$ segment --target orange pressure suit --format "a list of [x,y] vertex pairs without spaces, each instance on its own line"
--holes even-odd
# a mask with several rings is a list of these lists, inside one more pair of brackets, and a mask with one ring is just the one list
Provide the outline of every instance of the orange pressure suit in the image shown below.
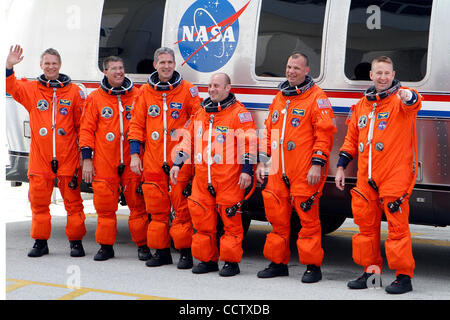
[[[389,236],[385,243],[386,256],[390,268],[396,270],[396,275],[403,274],[413,277],[413,272],[415,264],[412,254],[411,238],[409,228],[409,207],[408,200],[415,181],[413,170],[413,148],[415,136],[415,124],[416,114],[421,107],[421,96],[412,89],[415,100],[409,105],[402,102],[396,94],[401,87],[398,81],[394,80],[393,86],[388,90],[379,94],[374,93],[374,89],[369,89],[353,108],[345,140],[340,150],[340,156],[350,160],[358,155],[358,166],[356,187],[351,190],[352,200],[352,211],[355,223],[359,225],[360,233],[353,236],[352,244],[353,248],[353,258],[356,263],[365,267],[365,272],[370,273],[369,267],[378,266],[380,273],[383,265],[380,249],[380,225],[383,209],[388,221]],[[400,206],[397,211],[392,213],[389,206],[397,201]],[[370,140],[370,131],[374,133]]]
[[[51,232],[51,217],[49,207],[54,184],[54,178],[57,178],[57,184],[64,201],[65,208],[67,212],[67,223],[65,231],[69,241],[82,240],[86,232],[82,200],[79,187],[73,189],[68,186],[77,171],[78,185],[81,181],[81,173],[79,167],[78,137],[84,94],[79,87],[71,83],[71,79],[66,75],[60,74],[58,80],[47,80],[42,74],[37,81],[17,80],[13,73],[6,78],[6,90],[15,100],[23,105],[29,113],[31,136],[31,141],[28,166],[29,190],[29,197],[32,213],[31,238],[45,240],[49,239]],[[52,160],[57,163],[57,167],[53,167],[54,172],[51,165]]]
[[[250,164],[252,159],[256,162],[257,141],[255,126],[251,113],[231,94],[218,106],[212,102],[209,98],[203,101],[202,108],[193,116],[187,126],[187,133],[189,138],[184,138],[177,150],[181,151],[194,159],[195,171],[192,188],[192,194],[188,199],[188,204],[194,227],[197,231],[192,237],[192,255],[201,262],[218,261],[219,257],[217,246],[217,211],[223,221],[225,234],[220,238],[220,260],[228,262],[240,262],[243,252],[242,248],[243,230],[240,210],[232,218],[226,214],[226,209],[243,200],[245,191],[238,184],[240,175],[243,170],[243,165],[246,161]],[[215,197],[210,192],[212,186]],[[208,167],[208,158],[211,163]]]
[[[176,249],[190,248],[193,230],[186,199],[183,195],[183,191],[188,184],[192,175],[192,166],[186,165],[180,172],[178,184],[169,186],[169,171],[175,157],[172,150],[180,138],[180,131],[191,115],[195,111],[200,107],[201,100],[198,94],[198,88],[182,78],[178,72],[174,71],[173,80],[168,83],[159,83],[157,71],[150,75],[148,83],[142,86],[142,94],[135,104],[135,113],[131,122],[128,138],[131,142],[138,141],[144,145],[143,167],[144,182],[142,186],[147,211],[151,216],[151,220],[148,226],[147,237],[147,246],[154,249],[164,249],[170,247],[170,239],[172,238]],[[169,215],[171,211],[171,204],[175,212],[175,218],[169,228]]]
[[[289,239],[290,235],[290,219],[293,206],[300,218],[302,227],[299,233],[297,243],[299,259],[302,264],[321,266],[324,254],[321,245],[321,227],[319,217],[319,200],[327,173],[328,166],[327,159],[333,145],[333,136],[336,131],[333,119],[334,117],[330,102],[324,92],[316,85],[310,77],[306,76],[305,82],[298,87],[290,87],[287,81],[279,85],[280,90],[269,107],[269,113],[265,123],[266,130],[260,144],[259,159],[264,162],[264,150],[271,159],[268,181],[266,186],[262,193],[264,202],[266,217],[273,227],[272,232],[267,235],[263,253],[266,258],[276,264],[282,263],[287,264],[290,259]],[[308,184],[307,175],[313,163],[324,166],[320,183],[313,185]],[[301,207],[302,203],[307,203],[309,199],[311,206],[304,211]]]
[[[133,107],[136,99],[140,93],[139,89],[135,88],[130,80],[126,76],[122,88],[111,88],[105,76],[100,87],[89,94],[82,117],[80,135],[80,144],[83,154],[83,158],[91,158],[92,151],[94,151],[93,162],[95,173],[92,184],[94,195],[94,205],[98,215],[98,221],[96,233],[96,241],[100,244],[113,245],[116,239],[117,227],[116,212],[118,208],[118,201],[121,190],[130,210],[130,215],[128,223],[132,240],[138,246],[146,245],[146,233],[148,220],[143,197],[136,192],[140,182],[140,176],[132,172],[129,166],[130,162],[130,146],[126,138],[129,128],[129,123],[132,117]],[[118,169],[121,164],[123,169]],[[123,171],[120,175],[119,170]],[[123,134],[121,138],[121,130]]]

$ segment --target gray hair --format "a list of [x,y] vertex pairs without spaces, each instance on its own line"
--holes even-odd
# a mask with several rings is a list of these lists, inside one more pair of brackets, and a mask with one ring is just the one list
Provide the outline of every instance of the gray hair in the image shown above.
[[174,63],[175,61],[175,55],[174,51],[170,48],[166,47],[162,47],[158,49],[157,49],[154,54],[154,62],[157,63],[159,55],[164,54],[170,54],[172,56]]
[[48,54],[53,55],[57,57],[59,61],[60,64],[61,62],[61,57],[59,53],[56,49],[50,48],[48,48],[41,54],[40,59],[41,64],[43,60],[43,57]]
[[117,62],[119,61],[123,63],[123,59],[117,56],[109,56],[105,58],[102,63],[103,69],[104,72],[106,69],[107,71],[109,62]]

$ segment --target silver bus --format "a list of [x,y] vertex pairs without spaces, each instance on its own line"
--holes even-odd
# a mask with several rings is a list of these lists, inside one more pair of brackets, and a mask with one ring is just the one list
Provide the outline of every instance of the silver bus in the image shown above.
[[[346,133],[345,121],[351,105],[356,103],[370,83],[368,76],[370,61],[376,56],[387,55],[394,61],[397,78],[405,85],[418,90],[424,98],[422,109],[418,113],[417,129],[418,147],[418,172],[416,184],[410,200],[411,209],[410,223],[443,226],[450,225],[449,125],[450,111],[450,39],[447,33],[450,28],[450,1],[446,0],[173,0],[97,0],[44,0],[23,2],[11,0],[7,4],[7,46],[18,43],[23,46],[26,59],[14,68],[17,76],[33,79],[40,74],[38,55],[48,47],[58,48],[63,58],[62,72],[68,74],[87,94],[98,86],[98,81],[102,78],[101,61],[105,56],[118,55],[124,59],[128,76],[137,85],[143,85],[153,70],[153,53],[160,45],[173,48],[176,54],[177,68],[186,79],[197,85],[201,96],[206,97],[208,77],[215,72],[225,72],[230,75],[235,95],[252,113],[258,127],[263,129],[268,107],[277,91],[277,86],[284,78],[287,57],[294,51],[302,51],[309,57],[312,77],[327,94],[332,104],[338,129],[330,159],[330,168],[320,204],[320,211],[323,233],[329,233],[338,228],[347,217],[352,217],[349,191],[356,181],[356,160],[347,169],[346,191],[340,193],[333,184],[339,150]],[[27,181],[26,173],[30,139],[28,114],[8,95],[6,99],[7,136],[10,162],[6,169],[6,178],[14,183]],[[265,220],[262,198],[258,189],[245,204],[243,218],[248,226],[250,219]]]

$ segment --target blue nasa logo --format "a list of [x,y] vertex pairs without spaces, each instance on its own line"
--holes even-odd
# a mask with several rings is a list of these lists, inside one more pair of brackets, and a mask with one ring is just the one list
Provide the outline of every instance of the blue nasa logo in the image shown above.
[[298,127],[300,124],[300,119],[298,118],[292,118],[291,123],[292,126],[294,127]]
[[176,109],[175,111],[172,111],[171,116],[173,119],[178,119],[179,117],[179,113]]
[[228,0],[198,0],[191,5],[186,11],[180,21],[178,32],[178,41],[179,49],[184,61],[182,65],[186,63],[195,70],[202,72],[212,72],[221,68],[230,60],[234,53],[239,40],[239,23],[238,18],[244,12],[251,0],[249,0],[237,13]]
[[217,142],[222,144],[223,143],[225,142],[225,136],[223,134],[219,134],[216,138],[216,140]]
[[378,129],[380,130],[384,130],[386,128],[387,122],[385,121],[380,121],[380,123],[378,125]]
[[60,113],[60,114],[64,116],[68,114],[68,109],[64,107],[62,107],[62,109],[61,107],[59,111]]

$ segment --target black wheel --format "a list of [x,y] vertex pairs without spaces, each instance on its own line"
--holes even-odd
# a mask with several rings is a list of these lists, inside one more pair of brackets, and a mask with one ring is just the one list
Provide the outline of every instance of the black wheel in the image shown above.
[[346,216],[342,216],[320,215],[322,233],[323,235],[331,233],[338,229],[344,222],[346,220]]
[[242,220],[243,230],[243,234],[244,238],[249,229],[251,223],[251,219],[249,214],[246,212],[242,212],[241,216]]
[[[320,215],[321,227],[321,231],[322,235],[328,234],[333,232],[339,228],[343,224],[346,219],[346,216],[324,215]],[[301,225],[300,220],[294,209],[291,216],[291,240],[297,240],[298,234],[301,229]]]
[[302,226],[301,225],[300,220],[298,216],[296,211],[293,209],[292,211],[290,223],[290,240],[291,242],[295,242],[298,238],[298,234],[300,231]]

